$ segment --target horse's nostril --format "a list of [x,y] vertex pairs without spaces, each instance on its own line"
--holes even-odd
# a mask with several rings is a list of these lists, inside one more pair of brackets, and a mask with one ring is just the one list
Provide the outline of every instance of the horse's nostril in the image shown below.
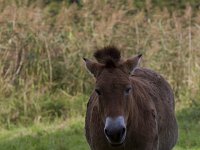
[[119,129],[118,135],[119,133],[118,138],[121,139],[122,139],[126,131],[125,127],[122,127],[120,131]]
[[124,135],[126,130],[124,126],[122,129],[121,137],[122,136]]
[[108,129],[104,129],[104,131],[107,137],[108,136],[109,138],[109,134]]

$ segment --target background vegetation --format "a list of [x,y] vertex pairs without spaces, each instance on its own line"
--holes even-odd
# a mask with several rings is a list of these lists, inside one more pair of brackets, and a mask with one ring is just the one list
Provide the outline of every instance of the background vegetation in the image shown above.
[[170,83],[173,87],[176,99],[176,108],[180,129],[180,134],[179,141],[175,149],[200,149],[200,94],[199,96],[200,87],[200,4],[198,0],[144,0],[121,0],[117,1],[113,0],[76,0],[39,0],[35,1],[31,0],[0,0],[0,95],[0,147],[5,150],[32,149],[44,150],[48,149],[57,150],[89,149],[84,138],[83,128],[86,106],[94,81],[85,69],[82,56],[92,58],[92,53],[96,48],[108,45],[117,45],[121,50],[125,58],[140,53],[144,54],[141,66],[150,68],[162,74]]

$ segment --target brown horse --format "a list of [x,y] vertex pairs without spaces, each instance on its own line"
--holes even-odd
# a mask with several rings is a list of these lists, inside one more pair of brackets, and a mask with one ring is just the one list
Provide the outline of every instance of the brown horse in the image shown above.
[[134,57],[125,60],[121,58],[119,50],[114,47],[106,47],[97,51],[93,54],[98,62],[94,62],[88,59],[84,58],[87,68],[94,76],[96,80],[95,89],[92,94],[88,103],[85,126],[87,140],[90,146],[91,150],[171,150],[176,143],[178,136],[178,128],[175,116],[175,108],[173,92],[170,86],[162,76],[148,69],[137,67],[140,61],[141,55]]

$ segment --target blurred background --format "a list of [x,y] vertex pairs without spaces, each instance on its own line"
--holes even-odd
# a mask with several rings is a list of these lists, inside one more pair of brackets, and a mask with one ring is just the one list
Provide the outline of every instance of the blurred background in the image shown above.
[[98,48],[109,45],[115,45],[120,48],[124,57],[129,57],[141,53],[143,54],[143,59],[140,66],[150,68],[162,74],[168,81],[171,85],[174,91],[176,103],[176,113],[179,125],[179,140],[174,150],[200,150],[200,4],[199,0],[0,0],[0,150],[89,150],[84,134],[84,120],[86,109],[86,105],[94,84],[94,78],[86,71],[82,57],[87,57],[92,59],[93,52]]

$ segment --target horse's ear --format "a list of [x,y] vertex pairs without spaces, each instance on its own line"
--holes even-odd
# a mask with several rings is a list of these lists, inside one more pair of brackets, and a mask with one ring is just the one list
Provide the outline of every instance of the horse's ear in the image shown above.
[[139,65],[142,55],[143,54],[140,54],[136,56],[128,59],[125,61],[124,61],[122,65],[126,72],[130,74],[133,72],[134,72],[135,68]]
[[85,61],[86,66],[90,73],[91,73],[95,76],[93,77],[97,77],[102,70],[103,66],[102,64],[97,63],[85,58],[82,59]]

